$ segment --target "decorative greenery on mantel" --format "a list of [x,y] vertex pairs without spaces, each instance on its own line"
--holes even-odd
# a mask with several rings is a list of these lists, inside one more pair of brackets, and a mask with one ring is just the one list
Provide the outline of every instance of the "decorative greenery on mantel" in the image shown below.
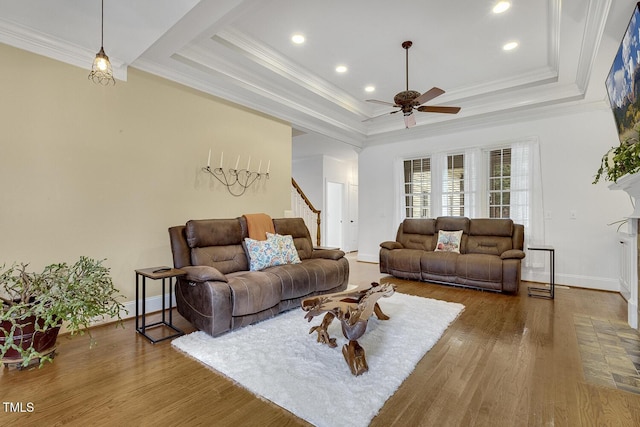
[[[606,180],[615,182],[624,175],[636,173],[640,171],[640,148],[639,137],[634,138],[629,138],[617,147],[611,149],[602,157],[600,166],[592,184],[596,184],[602,176]],[[638,132],[638,126],[634,130]]]

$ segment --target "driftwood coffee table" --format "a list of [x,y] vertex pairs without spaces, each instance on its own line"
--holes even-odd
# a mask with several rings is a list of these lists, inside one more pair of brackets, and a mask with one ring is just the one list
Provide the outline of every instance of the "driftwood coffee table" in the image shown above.
[[310,322],[315,316],[326,313],[320,325],[312,327],[309,333],[317,332],[317,341],[328,345],[333,348],[337,347],[336,338],[330,338],[327,329],[336,316],[341,322],[343,335],[350,341],[341,348],[344,357],[353,375],[358,376],[368,370],[364,349],[356,341],[365,333],[369,317],[374,313],[381,320],[386,320],[390,318],[382,312],[377,302],[381,297],[390,297],[395,291],[395,286],[391,284],[379,284],[374,282],[369,285],[362,285],[337,293],[321,295],[304,299],[301,303],[303,311],[307,311],[305,317]]

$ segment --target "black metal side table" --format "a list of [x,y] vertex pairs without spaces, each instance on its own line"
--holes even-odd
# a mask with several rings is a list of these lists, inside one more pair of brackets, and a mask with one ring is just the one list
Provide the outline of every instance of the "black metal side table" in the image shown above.
[[[173,294],[173,287],[172,282],[175,277],[181,276],[187,273],[183,270],[166,267],[155,267],[135,270],[136,276],[136,331],[142,335],[154,344],[158,342],[179,336],[185,333],[173,325],[172,320]],[[146,278],[154,280],[162,280],[162,320],[150,324],[146,324]],[[173,330],[176,333],[157,339],[155,339],[147,334],[145,330],[159,326],[165,326]],[[165,283],[165,279],[169,279],[169,307],[168,322],[166,321],[165,292],[166,294]],[[142,289],[142,299],[139,294],[140,284]],[[141,313],[140,309],[141,304]]]
[[528,295],[531,297],[543,298],[550,299],[554,299],[555,279],[555,248],[552,246],[548,246],[543,245],[539,246],[529,246],[528,249],[534,251],[545,251],[549,252],[550,258],[550,275],[549,288],[531,287],[528,288]]

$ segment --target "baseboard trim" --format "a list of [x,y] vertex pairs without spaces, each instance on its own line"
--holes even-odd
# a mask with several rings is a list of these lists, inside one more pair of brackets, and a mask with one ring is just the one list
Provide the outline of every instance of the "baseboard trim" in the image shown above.
[[[156,296],[148,297],[145,300],[145,310],[146,314],[163,311],[162,310],[163,295]],[[134,300],[123,303],[124,307],[120,312],[120,316],[123,320],[133,318],[136,316],[136,300]],[[102,319],[97,319],[91,323],[91,327],[112,323],[118,320],[115,318],[100,318]],[[164,295],[165,308],[169,309],[169,295]],[[172,308],[176,307],[175,296],[172,299]],[[142,305],[140,301],[140,311]]]
[[[619,280],[600,277],[567,274],[558,274],[556,271],[555,278],[556,285],[565,285],[571,287],[617,292],[620,292]],[[526,268],[522,270],[522,280],[536,282],[549,283],[550,275],[549,271],[532,271]]]
[[360,252],[358,252],[357,256],[357,260],[359,261],[371,263],[379,263],[379,255],[377,254],[364,254]]

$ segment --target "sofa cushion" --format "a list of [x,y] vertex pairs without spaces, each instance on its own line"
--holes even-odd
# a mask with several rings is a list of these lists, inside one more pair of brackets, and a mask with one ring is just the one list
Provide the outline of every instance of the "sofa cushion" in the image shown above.
[[511,238],[513,233],[513,222],[511,219],[483,218],[475,219],[470,220],[469,235],[492,236],[508,237]]
[[507,237],[487,236],[469,236],[467,242],[467,253],[471,253],[493,255],[500,256],[502,253],[512,249],[512,239]]
[[210,219],[208,220],[191,220],[187,222],[185,231],[187,242],[190,248],[214,246],[224,246],[237,244],[241,244],[244,237],[242,228],[238,219]]
[[342,283],[346,283],[348,281],[349,273],[349,267],[347,259],[344,257],[338,260],[323,258],[314,258],[316,257],[303,261],[302,265],[310,272],[308,273],[315,275],[316,285],[316,291],[320,292],[332,289]]
[[460,253],[461,240],[463,232],[462,230],[454,231],[448,231],[440,230],[438,233],[438,239],[436,245],[435,251],[439,251],[454,252]]
[[344,257],[345,255],[344,251],[337,249],[315,249],[312,253],[312,258],[319,258],[331,260],[338,260]]
[[200,247],[191,249],[191,264],[195,266],[200,265],[204,265],[214,267],[224,274],[240,271],[249,270],[249,266],[246,253],[240,244],[237,245]]
[[348,262],[346,259],[338,260],[334,260],[319,258],[305,259],[300,264],[291,264],[272,267],[265,270],[279,278],[282,289],[282,300],[297,298],[326,290],[331,289],[347,281],[348,277]]
[[409,219],[405,219],[399,228],[396,239],[403,247],[409,249],[434,250],[436,242],[435,219],[422,219],[413,218]]
[[429,252],[423,251],[420,258],[420,268],[423,273],[434,275],[446,276],[448,277],[456,275],[456,261],[459,256],[457,252],[436,251]]
[[512,239],[513,229],[513,222],[509,219],[473,219],[470,223],[470,230],[466,248],[466,253],[473,253],[495,255],[500,255],[504,252],[513,249],[513,243]]
[[257,313],[278,305],[282,296],[280,281],[275,275],[265,272],[249,272],[245,271],[231,274],[227,276],[228,280],[228,285],[231,291],[232,316],[242,316]]
[[280,218],[276,219],[273,219],[274,227],[277,234],[284,235],[291,235],[293,239],[299,258],[302,260],[310,258],[313,251],[313,246],[309,232],[302,218]]
[[397,249],[389,252],[388,257],[389,257],[388,264],[390,268],[390,274],[401,277],[420,280],[421,276],[421,257],[426,251],[419,249]]
[[464,234],[469,234],[470,224],[470,219],[466,217],[448,216],[445,216],[436,218],[436,223],[435,230],[438,231],[442,230],[449,231],[453,231],[462,230]]
[[411,218],[403,220],[402,233],[415,234],[431,235],[435,234],[435,226],[436,222],[435,219],[419,218]]
[[459,278],[474,281],[502,283],[502,261],[499,256],[480,254],[464,254],[457,257],[456,268],[456,273]]

